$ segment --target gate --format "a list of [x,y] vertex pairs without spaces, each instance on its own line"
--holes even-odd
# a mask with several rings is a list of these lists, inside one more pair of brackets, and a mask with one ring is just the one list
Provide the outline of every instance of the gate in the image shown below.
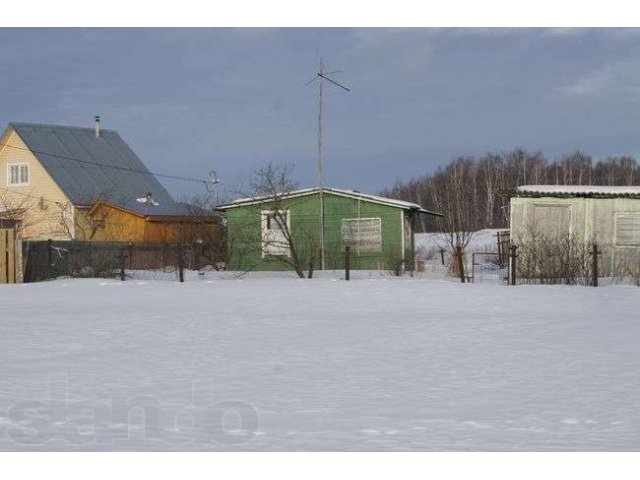
[[509,277],[508,258],[497,252],[472,252],[472,269],[471,278],[473,283],[480,282],[485,282],[499,284],[508,284]]
[[499,260],[501,264],[508,263],[509,259],[510,235],[510,230],[500,231],[496,233],[497,241],[497,247],[499,256]]
[[15,229],[11,228],[0,228],[0,283],[16,283],[16,248]]

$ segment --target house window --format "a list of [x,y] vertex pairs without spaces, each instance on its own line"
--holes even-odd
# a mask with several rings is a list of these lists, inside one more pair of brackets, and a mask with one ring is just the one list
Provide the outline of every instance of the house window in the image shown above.
[[261,227],[262,233],[261,237],[263,257],[268,255],[279,256],[290,256],[291,253],[289,241],[288,241],[290,229],[290,218],[289,211],[277,210],[279,211],[265,211],[261,212]]
[[10,186],[29,185],[29,164],[11,164],[6,168],[8,168],[7,177],[8,182],[6,183]]
[[382,237],[381,218],[362,218],[358,219],[342,219],[341,232],[343,249],[348,246],[351,247],[351,251],[355,253],[378,252],[382,252]]
[[640,213],[621,213],[616,215],[615,220],[615,233],[616,245],[623,246],[640,246]]

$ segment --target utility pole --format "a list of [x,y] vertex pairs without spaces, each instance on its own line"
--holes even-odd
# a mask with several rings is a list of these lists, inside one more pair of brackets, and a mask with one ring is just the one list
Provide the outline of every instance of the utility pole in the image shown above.
[[325,270],[324,223],[324,200],[323,189],[324,185],[322,159],[323,161],[322,140],[322,115],[323,93],[323,80],[322,82],[324,66],[321,60],[320,62],[318,73],[319,80],[318,113],[318,178],[319,200],[319,211],[320,259],[320,266],[321,270]]
[[320,256],[320,266],[321,270],[325,270],[325,261],[326,257],[325,253],[324,236],[325,227],[324,188],[323,163],[323,142],[322,127],[323,105],[323,84],[325,80],[348,92],[351,90],[328,77],[331,73],[337,73],[340,71],[325,72],[322,60],[320,60],[318,69],[315,77],[310,80],[306,85],[310,84],[317,79],[319,84],[318,97],[318,150],[317,154],[318,170],[319,213],[319,234]]

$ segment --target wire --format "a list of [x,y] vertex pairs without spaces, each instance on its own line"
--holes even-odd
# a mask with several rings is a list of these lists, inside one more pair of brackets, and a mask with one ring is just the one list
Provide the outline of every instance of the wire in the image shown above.
[[[54,214],[59,213],[63,213],[67,211],[67,206],[71,206],[73,204],[65,204],[65,202],[58,201],[30,193],[18,192],[10,188],[0,186],[0,188],[8,192],[7,196],[16,195],[26,197],[38,202],[46,202],[58,206],[61,210],[58,212],[54,212]],[[110,226],[128,228],[132,226],[129,224],[117,223],[106,218],[104,222]],[[49,215],[49,213],[42,211],[43,212],[38,212],[41,216],[33,215],[35,221],[42,221],[43,218]],[[5,197],[0,196],[0,207],[4,206],[7,207],[12,207],[8,205]],[[20,210],[26,207],[22,203],[15,206],[15,210]],[[4,214],[10,213],[11,209],[7,211],[0,211],[0,218],[4,212]],[[194,218],[203,217],[198,215],[193,215]],[[31,208],[30,204],[25,208]],[[153,211],[148,213],[152,215]]]
[[[111,165],[93,161],[80,159],[73,157],[55,154],[17,146],[2,142],[0,142],[0,146],[4,146],[37,154],[68,160],[74,161],[79,163],[92,165],[100,167],[108,168],[135,173],[151,175],[157,177],[172,179],[197,183],[204,183],[205,185],[210,182],[208,180],[165,174],[154,173],[148,170],[144,170],[114,165]],[[54,166],[52,167],[56,168],[59,166]]]
[[[80,159],[73,157],[62,155],[11,145],[5,142],[0,142],[0,146],[4,146],[36,154],[45,155],[56,158],[78,162],[78,163],[91,165],[99,167],[107,168],[134,173],[149,175],[156,177],[164,178],[203,184],[207,185],[212,182],[209,180],[166,174],[155,173],[148,170],[144,170],[127,167],[106,164],[93,161]],[[52,165],[47,168],[70,168],[65,166]],[[220,187],[227,192],[232,191],[228,187],[222,186]]]
[[[26,197],[36,200],[63,206],[64,202],[56,201],[34,193],[19,192],[9,187],[0,186],[0,188],[6,192],[8,196],[15,195]],[[382,215],[390,211],[385,208],[383,209],[366,209],[366,211],[361,211],[360,219],[368,218],[372,215]],[[245,206],[252,213],[258,214],[267,209],[266,204]],[[317,218],[317,213],[297,213],[294,218],[304,220]],[[296,207],[305,204],[311,200],[305,198],[297,201],[287,202],[286,208]],[[353,218],[345,216],[349,213],[343,213],[325,213],[325,218]],[[254,223],[250,219],[248,223]],[[356,215],[355,210],[352,214]]]
[[60,205],[63,205],[64,202],[48,199],[43,196],[38,195],[31,193],[27,193],[15,191],[13,188],[5,187],[0,186],[0,188],[6,191],[9,196],[13,195],[17,195],[25,197],[32,198],[38,201],[43,201],[49,203]]

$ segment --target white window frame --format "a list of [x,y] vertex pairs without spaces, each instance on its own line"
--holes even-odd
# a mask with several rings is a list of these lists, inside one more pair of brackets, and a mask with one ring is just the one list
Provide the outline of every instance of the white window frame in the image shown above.
[[[8,187],[25,186],[29,186],[31,177],[30,164],[25,162],[19,163],[13,163],[7,164],[7,177],[6,182]],[[11,173],[12,167],[17,167],[17,183],[13,183]],[[22,167],[26,167],[27,177],[27,181],[22,183],[21,179]]]
[[359,227],[361,222],[368,221],[368,222],[375,221],[379,227],[379,241],[378,243],[379,247],[374,249],[364,248],[361,244],[360,232],[356,232],[355,240],[348,245],[352,247],[352,252],[359,256],[362,252],[366,254],[373,253],[381,253],[383,249],[382,221],[381,217],[362,217],[360,218],[343,218],[341,221],[341,230],[340,232],[341,236],[342,250],[344,251],[346,246],[344,237],[345,223],[348,222],[357,222]]
[[615,246],[620,247],[640,247],[640,234],[637,242],[622,242],[619,238],[619,234],[618,223],[619,219],[623,218],[634,217],[640,219],[640,212],[616,212],[614,216],[614,224]]
[[[291,257],[291,250],[290,245],[286,244],[282,246],[274,246],[273,244],[269,244],[269,239],[265,240],[267,217],[277,212],[286,215],[286,222],[288,231],[291,232],[290,221],[291,219],[290,210],[261,210],[261,244],[262,258],[282,256]],[[286,238],[285,236],[284,242],[286,242]]]

